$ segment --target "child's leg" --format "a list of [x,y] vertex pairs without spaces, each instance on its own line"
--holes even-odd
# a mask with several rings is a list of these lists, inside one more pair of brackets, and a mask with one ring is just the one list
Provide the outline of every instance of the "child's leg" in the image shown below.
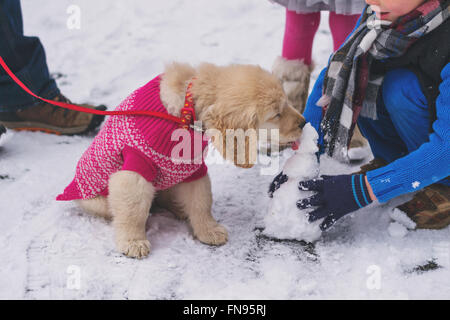
[[377,120],[374,120],[360,116],[358,119],[358,125],[362,134],[368,141],[372,152],[375,158],[384,160],[389,163],[406,155],[408,152],[407,148],[397,132],[384,105],[381,95],[377,104]]
[[286,18],[285,33],[283,43],[282,57],[277,57],[273,66],[273,73],[282,81],[284,89],[287,95],[289,103],[302,113],[306,103],[308,95],[310,76],[312,69],[312,49],[315,33],[317,32],[320,22],[320,12],[307,14],[299,14],[294,11],[286,10]]
[[360,15],[347,15],[337,14],[334,12],[330,12],[329,19],[329,23],[333,39],[334,51],[337,51],[342,44],[343,44],[347,37],[353,30]]
[[320,12],[314,13],[303,14],[292,11],[286,10],[286,20],[282,56],[288,60],[303,60],[305,64],[310,65],[311,63],[311,59],[314,37],[318,29],[320,22]]

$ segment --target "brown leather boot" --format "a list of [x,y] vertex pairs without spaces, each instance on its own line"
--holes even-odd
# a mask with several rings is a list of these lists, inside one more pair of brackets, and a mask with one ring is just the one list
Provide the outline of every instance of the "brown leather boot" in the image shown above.
[[375,158],[368,163],[362,166],[361,166],[359,171],[352,174],[364,174],[368,172],[369,171],[377,169],[387,165],[388,163],[385,161],[381,159],[377,158]]
[[[21,131],[38,131],[60,135],[72,135],[85,133],[97,127],[102,123],[104,116],[89,114],[62,108],[43,102],[32,107],[14,112],[0,112],[0,123],[10,129]],[[52,100],[70,103],[69,99],[60,94]],[[81,104],[81,106],[99,110],[106,110],[106,107],[102,105],[97,107],[85,104]]]
[[416,224],[418,229],[441,229],[447,227],[450,223],[450,187],[440,184],[433,184],[425,188],[414,195],[413,199],[398,207],[402,211],[406,213]]

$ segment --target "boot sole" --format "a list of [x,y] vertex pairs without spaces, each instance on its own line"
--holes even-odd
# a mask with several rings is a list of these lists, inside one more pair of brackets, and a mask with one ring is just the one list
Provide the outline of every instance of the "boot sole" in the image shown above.
[[65,128],[58,127],[36,122],[22,122],[24,121],[16,122],[12,122],[2,121],[2,124],[6,127],[13,130],[19,131],[23,131],[42,132],[59,135],[73,135],[85,133],[87,131],[89,131],[91,124],[87,125],[79,126],[75,127]]

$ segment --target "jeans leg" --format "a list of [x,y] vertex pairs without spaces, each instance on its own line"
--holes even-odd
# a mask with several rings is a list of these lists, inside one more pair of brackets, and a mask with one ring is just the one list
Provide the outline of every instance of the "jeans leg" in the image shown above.
[[[57,95],[59,91],[55,82],[50,76],[47,66],[45,52],[39,38],[24,36],[20,0],[0,0],[0,54],[11,69],[24,84],[37,94],[47,98],[52,98]],[[37,99],[29,95],[24,91],[8,76],[4,70],[0,66],[0,111],[15,111],[29,107],[39,102]]]
[[375,158],[382,159],[389,163],[397,159],[402,157],[408,153],[407,147],[406,146],[398,134],[386,109],[381,94],[377,104],[377,120],[373,120],[369,118],[361,117],[358,118],[358,125],[362,134],[368,141],[372,152]]

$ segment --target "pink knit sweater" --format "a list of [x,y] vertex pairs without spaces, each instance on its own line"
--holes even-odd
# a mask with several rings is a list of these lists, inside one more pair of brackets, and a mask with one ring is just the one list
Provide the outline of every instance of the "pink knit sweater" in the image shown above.
[[[201,133],[196,132],[192,129],[188,130],[192,153],[184,156],[181,152],[176,152],[175,158],[172,153],[175,146],[175,151],[179,150],[181,137],[176,141],[171,141],[172,134],[176,129],[180,129],[177,123],[160,118],[145,116],[110,116],[90,146],[84,153],[77,164],[75,178],[66,188],[63,193],[57,196],[57,200],[91,199],[99,195],[108,196],[108,180],[111,175],[120,170],[130,170],[138,173],[148,181],[152,183],[157,190],[166,189],[181,182],[193,181],[206,175],[207,169],[202,156],[209,142],[203,141]],[[159,76],[134,92],[118,106],[116,110],[149,110],[168,113],[160,99],[160,78]],[[201,148],[194,148],[194,143],[201,146]]]

